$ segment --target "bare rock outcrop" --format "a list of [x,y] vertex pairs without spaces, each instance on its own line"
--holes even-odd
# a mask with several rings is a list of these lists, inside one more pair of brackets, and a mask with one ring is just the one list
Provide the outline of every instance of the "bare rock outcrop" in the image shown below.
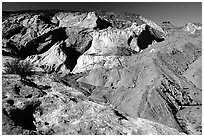
[[201,25],[197,24],[189,24],[184,27],[177,27],[167,22],[160,27],[152,21],[146,19],[139,15],[123,13],[103,12],[100,11],[92,12],[41,11],[37,12],[8,12],[3,16],[2,31],[3,36],[2,41],[3,65],[7,61],[11,61],[17,58],[31,62],[35,68],[32,75],[21,77],[21,74],[6,74],[5,66],[3,66],[2,87],[2,114],[3,118],[2,123],[3,134],[29,134],[74,135],[78,134],[83,135],[105,135],[109,134],[114,135],[146,135],[153,134],[157,135],[202,134],[202,79],[201,75],[202,71],[202,42]]
[[[185,134],[175,129],[166,126],[159,123],[140,118],[136,119],[129,117],[127,118],[123,116],[116,110],[107,104],[99,103],[89,100],[87,100],[85,96],[77,90],[73,88],[66,86],[63,84],[52,80],[49,75],[39,76],[33,76],[32,79],[28,78],[20,82],[20,77],[17,75],[5,75],[3,82],[4,87],[3,92],[3,134],[32,134],[37,135],[41,134],[50,135],[48,134],[57,135],[65,135],[69,134],[74,135],[78,134],[83,135],[91,134],[96,135],[105,135],[109,134],[116,135],[133,135],[166,134]],[[13,128],[10,128],[12,124]]]
[[75,13],[60,13],[56,14],[53,18],[58,20],[59,27],[64,27],[79,26],[85,28],[93,28],[97,26],[97,23],[96,22],[98,18],[95,14],[94,12],[85,13],[77,12]]
[[151,27],[150,31],[155,37],[160,38],[158,37],[163,38],[165,35],[165,33],[162,28],[155,23],[153,21],[149,20],[146,19],[141,16],[139,17],[140,19],[141,20],[146,24]]
[[[94,54],[96,53],[99,55],[105,54],[118,55],[120,56],[125,55],[130,55],[134,52],[138,52],[142,49],[146,48],[155,41],[159,42],[163,40],[162,36],[164,33],[161,28],[152,22],[145,19],[141,17],[136,17],[136,19],[131,21],[131,26],[124,29],[115,28],[112,24],[114,22],[108,22],[111,20],[107,20],[107,15],[100,14],[92,12],[85,13],[77,12],[71,13],[73,12],[59,12],[55,14],[51,13],[50,15],[38,14],[22,14],[14,16],[9,18],[3,22],[3,34],[4,38],[3,53],[4,55],[15,56],[20,56],[21,58],[25,58],[29,56],[36,56],[35,59],[36,61],[38,54],[42,54],[52,48],[53,45],[62,41],[66,43],[66,50],[59,50],[63,52],[59,54],[69,54],[71,53],[66,53],[67,49],[70,49],[74,52],[78,54],[73,57],[73,62],[77,62],[76,61],[79,55],[84,53],[88,55]],[[73,70],[76,63],[71,63],[66,60],[64,66],[70,66],[70,63],[74,65],[70,67],[66,67],[66,69]],[[44,68],[49,68],[50,65],[55,66],[54,70],[59,70],[59,64],[51,64]],[[41,63],[39,59],[39,64],[43,64],[43,62],[49,62],[51,61],[44,61]],[[53,63],[59,62],[57,58]],[[105,53],[97,53],[101,51]],[[96,50],[96,46],[98,51],[91,51]]]
[[195,23],[187,23],[184,28],[184,30],[189,32],[193,34],[197,32],[196,31],[202,30],[202,26],[194,24]]
[[158,38],[151,34],[149,30],[150,27],[146,24],[142,24],[141,26],[138,26],[135,22],[132,26],[126,29],[122,30],[114,28],[108,28],[97,32],[93,32],[92,35],[93,38],[91,47],[81,56],[78,58],[77,63],[72,73],[76,73],[81,72],[85,70],[89,70],[90,69],[85,67],[87,67],[91,64],[99,64],[100,61],[104,67],[105,67],[108,62],[109,65],[112,61],[113,65],[110,66],[116,66],[120,65],[120,61],[123,57],[124,56],[130,56],[135,53],[139,53],[140,49],[144,49],[146,48],[155,41],[159,41],[163,39],[158,37]]
[[37,55],[33,55],[26,58],[26,60],[30,61],[33,65],[34,64],[39,67],[44,69],[45,70],[50,73],[51,72],[66,71],[66,66],[64,66],[64,62],[65,62],[67,57],[66,54],[64,54],[61,48],[62,44],[62,42],[60,43],[61,42],[57,43],[53,46],[47,51],[44,53]]

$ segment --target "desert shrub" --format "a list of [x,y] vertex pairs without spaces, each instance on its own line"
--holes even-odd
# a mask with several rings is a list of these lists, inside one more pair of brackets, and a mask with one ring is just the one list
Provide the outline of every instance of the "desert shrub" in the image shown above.
[[32,65],[29,61],[25,61],[18,59],[14,59],[16,60],[8,61],[3,64],[5,68],[5,72],[8,74],[17,74],[21,76],[28,76],[33,74],[34,65]]

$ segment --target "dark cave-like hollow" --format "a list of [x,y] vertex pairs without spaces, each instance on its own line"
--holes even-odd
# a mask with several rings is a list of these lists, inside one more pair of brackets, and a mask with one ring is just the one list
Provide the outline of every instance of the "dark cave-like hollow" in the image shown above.
[[12,119],[16,126],[19,126],[23,128],[23,129],[32,130],[36,130],[36,127],[33,122],[35,121],[34,116],[33,118],[33,114],[35,110],[39,105],[40,107],[40,102],[34,102],[32,103],[31,103],[26,106],[25,105],[25,109],[18,109],[18,108],[10,110],[9,115],[10,118]]
[[109,22],[105,20],[103,20],[99,18],[99,20],[98,18],[96,22],[97,24],[96,28],[98,28],[100,30],[108,28],[109,26],[112,27],[112,24]]
[[151,33],[148,26],[146,26],[145,30],[140,33],[140,35],[139,35],[137,40],[137,44],[140,49],[144,49],[148,48],[149,45],[152,44],[152,43],[155,39],[156,42],[160,42],[164,40],[163,38],[158,38],[151,34]]
[[75,48],[71,47],[66,47],[66,43],[63,43],[62,47],[61,48],[63,52],[67,57],[64,63],[67,69],[70,69],[68,70],[72,71],[77,63],[77,60],[81,54],[81,53],[76,50]]

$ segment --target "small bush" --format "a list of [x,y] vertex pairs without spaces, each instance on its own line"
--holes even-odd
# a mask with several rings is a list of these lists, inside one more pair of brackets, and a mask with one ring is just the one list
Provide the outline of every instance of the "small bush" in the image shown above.
[[5,72],[8,74],[17,74],[21,76],[25,76],[32,75],[33,73],[34,65],[32,65],[29,61],[25,61],[18,59],[14,59],[16,60],[8,61],[3,64],[5,68]]

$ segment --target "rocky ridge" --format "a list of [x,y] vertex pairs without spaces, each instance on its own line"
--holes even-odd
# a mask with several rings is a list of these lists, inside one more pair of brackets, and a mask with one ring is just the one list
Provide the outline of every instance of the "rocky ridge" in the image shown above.
[[3,134],[140,134],[202,134],[202,92],[201,78],[202,68],[201,62],[202,60],[202,35],[198,30],[202,29],[191,24],[182,28],[176,27],[167,22],[160,27],[157,24],[138,15],[123,13],[126,15],[109,12],[64,12],[60,11],[55,13],[50,12],[38,13],[33,12],[9,14],[3,20],[2,29],[3,33],[2,46],[3,60],[10,60],[10,58],[19,58],[30,62],[35,65],[36,75],[22,79],[17,75],[3,74],[2,80],[3,114]]
[[188,31],[193,34],[195,34],[196,31],[202,30],[202,26],[198,24],[192,23],[187,23],[185,26],[184,30]]

